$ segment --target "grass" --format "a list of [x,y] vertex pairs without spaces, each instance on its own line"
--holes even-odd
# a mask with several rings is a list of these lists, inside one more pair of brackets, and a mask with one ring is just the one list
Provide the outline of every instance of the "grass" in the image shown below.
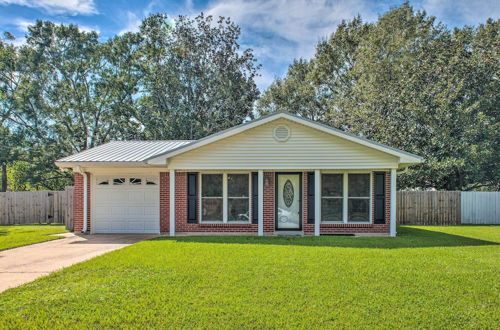
[[60,237],[49,235],[66,232],[64,225],[46,224],[44,225],[0,225],[0,251],[13,248],[56,239],[59,239]]
[[163,238],[142,242],[71,267],[36,281],[0,294],[0,328],[228,328],[445,328],[498,328],[500,321],[500,226],[417,227],[403,226],[398,228],[398,238],[366,237],[191,237]]

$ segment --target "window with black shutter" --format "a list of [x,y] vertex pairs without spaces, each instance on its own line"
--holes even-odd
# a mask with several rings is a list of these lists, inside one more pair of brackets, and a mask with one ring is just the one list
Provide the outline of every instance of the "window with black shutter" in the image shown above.
[[384,224],[385,222],[385,172],[376,172],[375,175],[375,197],[374,195],[375,201],[375,208],[374,212],[375,216],[374,223],[379,224]]
[[315,222],[315,179],[314,172],[308,172],[307,181],[308,186],[307,189],[307,223],[312,224],[316,223]]
[[197,223],[197,214],[196,209],[198,192],[198,173],[195,173],[191,172],[193,173],[188,173],[188,190],[187,188],[188,196],[188,218],[187,222],[190,223]]
[[252,223],[254,224],[258,224],[258,214],[259,210],[258,201],[258,173],[256,172],[252,172],[251,176],[252,186]]

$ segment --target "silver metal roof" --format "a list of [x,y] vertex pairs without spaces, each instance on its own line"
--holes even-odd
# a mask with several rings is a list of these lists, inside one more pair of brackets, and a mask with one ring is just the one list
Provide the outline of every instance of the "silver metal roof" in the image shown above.
[[141,162],[153,156],[167,152],[189,143],[193,141],[187,140],[167,140],[145,141],[113,141],[84,151],[58,160],[57,162]]

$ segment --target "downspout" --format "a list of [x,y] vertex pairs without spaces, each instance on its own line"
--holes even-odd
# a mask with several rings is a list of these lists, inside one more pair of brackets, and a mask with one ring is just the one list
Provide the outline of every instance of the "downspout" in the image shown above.
[[77,166],[75,172],[76,172],[83,175],[83,188],[84,186],[83,196],[84,200],[83,205],[84,210],[83,211],[83,220],[84,220],[82,233],[86,233],[88,224],[87,225],[88,219],[88,196],[87,198],[88,190],[88,186],[87,188],[88,182],[87,173],[82,170],[80,166]]

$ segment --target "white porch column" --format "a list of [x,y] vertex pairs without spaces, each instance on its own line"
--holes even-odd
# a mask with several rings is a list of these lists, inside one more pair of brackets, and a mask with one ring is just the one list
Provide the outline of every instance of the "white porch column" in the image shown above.
[[396,234],[396,169],[391,169],[390,184],[390,236],[395,238]]
[[315,210],[314,235],[316,236],[320,236],[320,232],[321,212],[321,175],[319,170],[315,170],[314,178],[315,182],[314,189],[315,187]]
[[263,170],[259,170],[258,173],[258,236],[263,236],[264,234],[263,220],[264,216],[264,200],[263,196],[264,192],[264,179]]
[[169,220],[170,224],[169,229],[170,236],[175,236],[175,183],[175,170],[170,170],[169,177],[169,188],[170,192],[169,197]]

